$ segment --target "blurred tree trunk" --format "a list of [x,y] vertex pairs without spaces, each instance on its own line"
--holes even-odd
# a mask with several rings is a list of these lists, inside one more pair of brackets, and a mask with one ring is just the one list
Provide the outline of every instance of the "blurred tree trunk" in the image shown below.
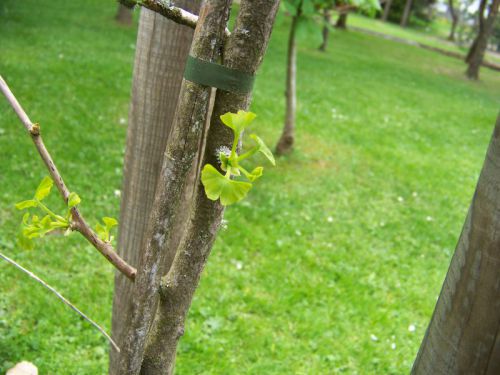
[[406,1],[400,24],[401,27],[407,27],[409,20],[411,12],[412,4],[413,0],[406,0]]
[[392,4],[393,0],[386,0],[384,7],[382,18],[383,21],[386,22],[387,22],[390,11]]
[[466,76],[470,79],[477,80],[479,77],[479,70],[482,63],[487,46],[488,40],[493,31],[496,18],[499,10],[500,0],[493,0],[490,6],[487,18],[484,20],[484,9],[485,9],[487,0],[482,0],[480,5],[479,24],[479,28],[478,33],[472,45],[466,58],[466,62],[468,63],[468,67],[466,71]]
[[[161,170],[163,156],[167,143],[176,106],[186,60],[194,31],[187,27],[179,25],[152,11],[142,8],[140,18],[136,49],[125,158],[118,244],[118,252],[129,264],[138,265],[140,256],[139,251],[143,242],[153,202],[159,174]],[[130,298],[133,284],[118,271],[115,275],[115,284],[112,321],[112,336],[120,347],[123,341],[124,324],[129,314]],[[176,2],[177,6],[185,7],[194,13],[198,13],[200,1],[181,0]],[[118,354],[113,349],[110,353],[110,374],[117,374]]]
[[331,9],[327,8],[323,8],[323,13],[324,25],[322,31],[322,43],[319,48],[319,50],[325,52],[328,44],[329,33],[331,24]]
[[341,12],[338,17],[335,26],[336,28],[344,30],[347,28],[347,22],[348,12]]
[[296,14],[292,17],[292,21],[290,27],[288,41],[287,66],[286,85],[285,95],[286,97],[286,107],[285,122],[282,134],[276,146],[276,155],[283,155],[292,151],[295,137],[295,123],[296,101],[296,31],[300,16],[302,15],[302,8],[303,0],[298,4]]
[[455,8],[454,10],[453,0],[448,0],[448,7],[452,21],[452,23],[450,33],[448,37],[448,40],[453,41],[455,41],[455,33],[458,22],[458,12]]
[[129,26],[132,25],[133,17],[132,9],[123,5],[123,4],[119,3],[118,5],[117,12],[115,18],[118,23]]
[[412,374],[492,374],[500,374],[500,275],[499,270],[500,256],[500,116],[499,114],[467,217],[431,320],[412,369]]

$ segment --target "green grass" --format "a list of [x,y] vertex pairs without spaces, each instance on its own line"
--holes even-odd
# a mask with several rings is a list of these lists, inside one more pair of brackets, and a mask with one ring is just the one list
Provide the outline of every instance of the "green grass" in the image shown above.
[[[498,108],[500,74],[483,68],[480,83],[465,80],[463,62],[439,54],[354,32],[333,32],[328,53],[318,52],[312,38],[301,38],[298,59],[297,147],[293,155],[279,160],[277,169],[266,168],[265,175],[245,201],[227,210],[228,228],[220,233],[192,307],[185,335],[179,349],[177,374],[407,374],[422,338],[453,251],[477,179]],[[119,202],[113,191],[120,188],[126,129],[119,121],[127,116],[136,30],[119,27],[113,21],[115,3],[90,0],[77,4],[60,0],[38,2],[6,0],[0,6],[0,71],[34,121],[40,121],[47,144],[71,189],[83,196],[82,211],[92,221],[105,215],[118,216]],[[110,328],[113,268],[79,236],[43,240],[34,252],[17,249],[14,239],[22,215],[13,209],[13,203],[30,197],[45,171],[21,125],[4,102],[0,99],[0,249],[48,281],[95,320]],[[107,366],[107,346],[102,337],[39,286],[9,265],[0,263],[0,373],[22,359],[33,361],[43,374],[105,374]],[[282,126],[287,26],[290,20],[280,15],[256,87],[252,109],[259,115],[254,129],[270,144],[277,140]]]
[[[465,46],[461,46],[447,40],[450,28],[449,23],[439,19],[433,24],[426,29],[402,28],[395,24],[381,21],[381,20],[370,18],[355,14],[350,14],[348,21],[348,25],[360,27],[395,37],[405,39],[409,41],[416,42],[429,46],[439,48],[447,51],[460,53],[465,56],[469,50]],[[493,63],[500,64],[500,55],[486,50],[485,60]]]

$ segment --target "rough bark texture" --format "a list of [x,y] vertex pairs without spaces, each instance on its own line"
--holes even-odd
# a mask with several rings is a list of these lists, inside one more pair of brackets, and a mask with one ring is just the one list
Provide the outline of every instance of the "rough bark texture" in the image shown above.
[[[120,357],[120,375],[134,375],[139,373],[144,352],[147,335],[153,319],[157,302],[162,265],[165,260],[166,247],[175,224],[176,213],[190,169],[197,155],[200,141],[203,131],[210,94],[210,88],[183,79],[169,142],[164,155],[162,169],[159,178],[147,231],[132,297],[132,312],[126,324],[127,333]],[[193,38],[190,54],[205,61],[215,61],[219,58],[231,1],[227,0],[206,0],[203,4]]]
[[[207,198],[201,185],[198,189],[188,232],[177,252],[173,263],[166,277],[162,280],[161,297],[157,316],[149,337],[148,349],[143,364],[141,375],[173,374],[177,344],[184,331],[184,323],[195,291],[218,230],[223,214],[223,208],[218,201],[212,201]],[[251,1],[242,1],[235,28],[227,42],[224,54],[224,65],[253,74],[259,67],[268,43],[279,1],[259,0]],[[209,163],[218,167],[216,149],[222,145],[232,145],[232,133],[220,120],[220,115],[249,107],[251,94],[236,94],[218,90],[216,96],[214,108],[206,145],[204,164]]]
[[500,0],[493,0],[490,6],[489,12],[486,20],[482,19],[483,16],[480,13],[480,25],[479,30],[467,57],[468,67],[466,71],[466,76],[471,79],[477,80],[479,77],[479,69],[483,61],[488,41],[488,39],[493,31],[496,18],[499,10]]
[[344,12],[340,13],[337,19],[335,26],[336,28],[344,30],[347,28],[347,20],[348,14],[347,12]]
[[331,9],[324,8],[323,11],[324,25],[322,31],[322,43],[319,48],[320,51],[326,51],[328,43],[330,27],[331,23]]
[[290,28],[288,42],[287,67],[286,85],[285,98],[286,96],[285,122],[282,134],[276,146],[275,151],[277,155],[283,155],[289,153],[293,150],[293,146],[295,137],[295,123],[296,101],[296,31],[298,22],[301,15],[302,5],[302,0],[298,7],[297,14],[293,16]]
[[[157,183],[161,169],[163,156],[167,143],[176,107],[185,64],[194,31],[188,27],[179,25],[152,11],[142,8],[136,47],[132,92],[124,167],[118,248],[119,254],[133,265],[138,265],[140,257],[139,251],[143,242],[154,198]],[[120,274],[116,272],[112,321],[112,335],[121,347],[123,340],[123,334],[126,320],[130,312],[130,300],[133,284]],[[198,14],[200,0],[181,0],[175,4]],[[119,353],[110,350],[110,374],[118,374],[118,363]]]
[[459,240],[430,323],[413,367],[412,374],[500,374],[500,274],[498,270],[500,262],[500,115],[499,115],[473,199]]
[[448,40],[453,41],[455,41],[455,33],[458,22],[458,13],[453,4],[453,0],[448,0],[448,7],[452,21],[450,33],[448,37]]
[[389,14],[390,14],[390,10],[392,5],[393,0],[386,0],[384,7],[382,18],[383,21],[386,22],[387,22]]
[[411,12],[411,11],[413,0],[406,0],[406,1],[402,16],[401,21],[400,23],[401,27],[406,27],[408,24]]

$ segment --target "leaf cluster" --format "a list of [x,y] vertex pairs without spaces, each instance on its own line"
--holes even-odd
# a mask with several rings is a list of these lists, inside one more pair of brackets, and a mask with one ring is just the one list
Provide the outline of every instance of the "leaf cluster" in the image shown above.
[[[208,198],[215,201],[219,198],[222,205],[229,205],[237,202],[244,198],[252,187],[252,183],[262,176],[264,167],[258,165],[250,172],[241,165],[241,161],[250,157],[259,152],[263,154],[274,166],[275,160],[273,155],[262,139],[255,134],[249,135],[255,144],[250,150],[240,155],[237,152],[237,147],[240,140],[246,127],[252,123],[256,116],[254,113],[240,110],[236,113],[232,113],[228,112],[220,117],[223,124],[232,129],[234,137],[231,150],[222,148],[218,151],[218,158],[220,162],[220,168],[225,174],[220,173],[218,169],[212,165],[206,164],[203,169],[201,175],[201,180]],[[242,175],[249,181],[243,181],[235,180],[234,177],[238,177]]]
[[[33,239],[45,237],[49,233],[57,231],[62,231],[67,235],[71,233],[72,229],[72,209],[81,203],[81,199],[76,193],[72,192],[69,194],[66,206],[66,212],[63,214],[57,214],[44,203],[42,201],[50,195],[54,183],[50,177],[46,176],[42,180],[36,190],[32,199],[25,200],[17,203],[15,206],[18,210],[27,210],[22,219],[20,231],[18,235],[18,242],[20,246],[26,249],[34,249],[34,244]],[[96,226],[96,231],[99,237],[104,241],[111,241],[110,229],[118,224],[114,218],[103,217],[104,226],[98,223]]]

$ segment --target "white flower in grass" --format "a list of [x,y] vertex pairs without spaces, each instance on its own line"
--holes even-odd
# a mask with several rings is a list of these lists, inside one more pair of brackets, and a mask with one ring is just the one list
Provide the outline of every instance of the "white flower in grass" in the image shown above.
[[415,332],[416,328],[417,327],[413,324],[410,324],[408,327],[408,331],[411,332]]
[[404,200],[405,199],[401,196],[400,196],[397,198],[398,202],[403,202]]
[[114,193],[115,197],[120,197],[121,195],[121,191],[117,189],[113,191],[115,192]]
[[328,218],[327,216],[327,220],[329,223],[333,222],[333,217],[329,216]]
[[396,349],[396,343],[392,342],[394,343],[391,343],[391,349],[394,350]]
[[426,221],[430,222],[434,220],[433,217],[429,216],[427,216],[426,219]]
[[375,342],[378,341],[378,337],[376,335],[372,334],[371,333],[370,338],[371,340]]

